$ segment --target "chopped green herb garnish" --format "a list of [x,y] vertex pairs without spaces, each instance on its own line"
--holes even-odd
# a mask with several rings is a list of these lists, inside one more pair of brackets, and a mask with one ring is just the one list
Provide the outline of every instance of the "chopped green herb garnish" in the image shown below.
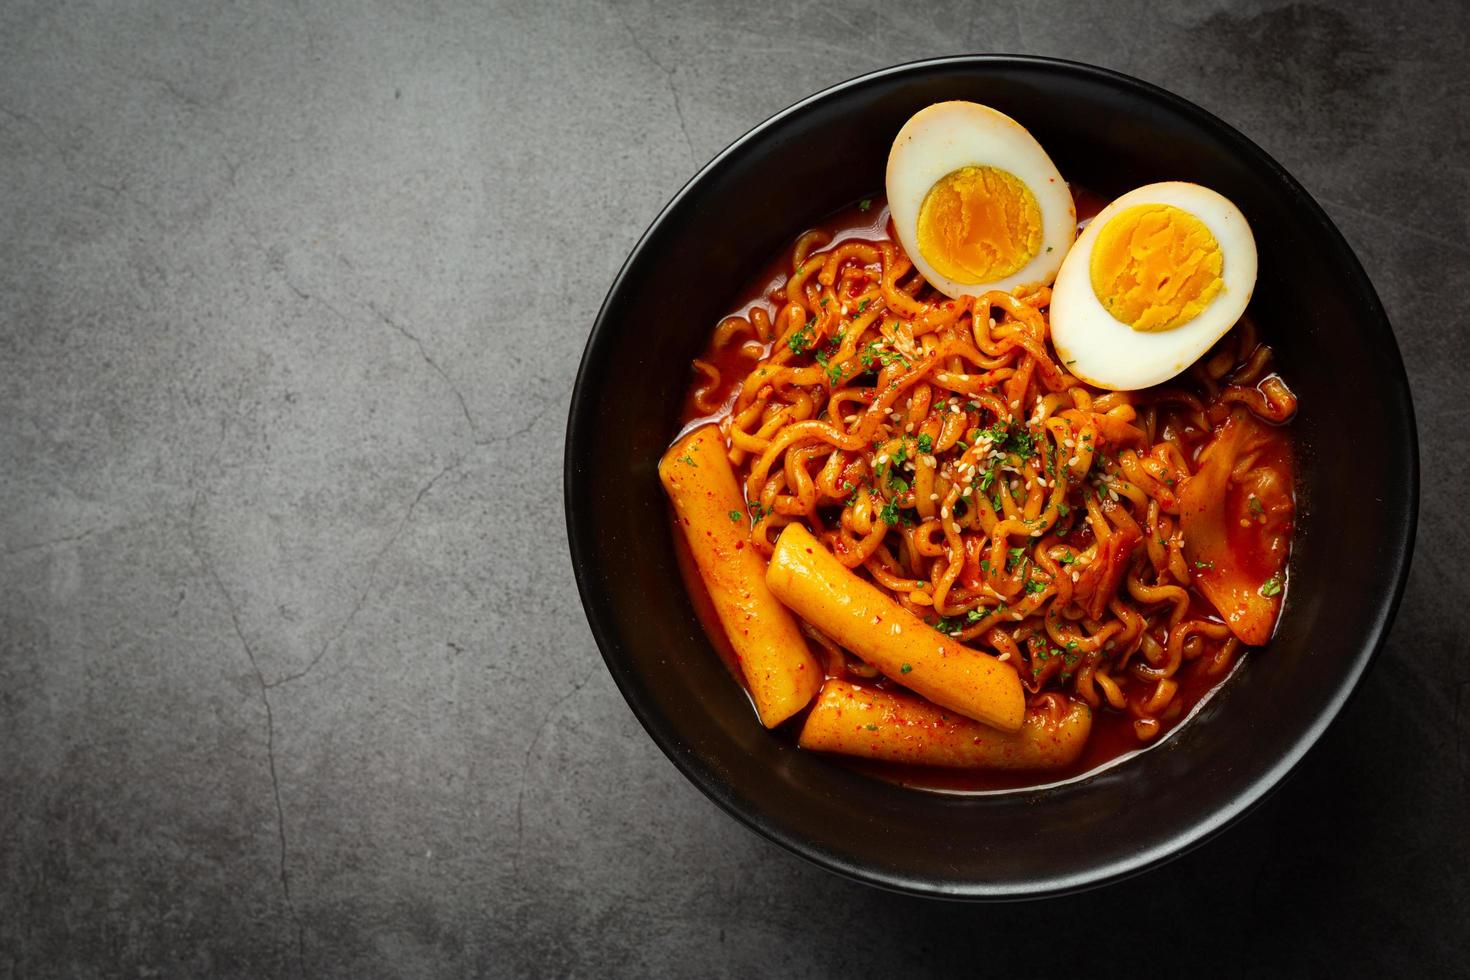
[[1033,436],[1023,425],[1013,423],[1008,432],[1006,441],[1003,447],[1004,451],[1018,454],[1023,458],[1028,458],[1034,454],[1035,450]]
[[891,500],[884,506],[880,512],[880,518],[886,523],[891,526],[899,524],[899,509],[896,501]]
[[917,438],[917,443],[919,451],[924,454],[930,453],[933,448],[933,441],[931,436],[927,434],[922,434]]
[[866,730],[871,731],[877,731],[878,727],[876,724],[870,723],[865,726]]
[[791,335],[787,342],[790,350],[795,354],[801,354],[812,346],[813,341],[812,320],[808,322]]
[[1259,591],[1263,597],[1273,597],[1280,594],[1283,589],[1283,583],[1280,575],[1274,575],[1262,585]]
[[860,211],[866,212],[871,208],[872,204],[871,199],[864,198],[858,205]]
[[906,674],[910,673],[912,669],[911,665],[907,663],[903,663],[901,667],[901,673]]
[[1262,504],[1256,496],[1253,494],[1248,497],[1248,506],[1251,513],[1257,516],[1263,516],[1265,512]]
[[679,458],[679,460],[686,463],[692,467],[698,468],[698,465],[687,453]]
[[813,357],[817,363],[823,367],[830,384],[835,387],[842,379],[844,370],[840,363],[831,363],[831,357],[835,350],[835,346],[830,349],[819,352]]
[[733,522],[738,522],[741,520],[741,516],[740,512],[736,510],[733,510],[728,513],[729,519]]

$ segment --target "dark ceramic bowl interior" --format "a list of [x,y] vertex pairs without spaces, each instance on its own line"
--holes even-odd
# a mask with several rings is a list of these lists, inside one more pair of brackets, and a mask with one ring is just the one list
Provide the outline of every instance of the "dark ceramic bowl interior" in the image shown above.
[[[1002,898],[1062,893],[1134,873],[1196,845],[1259,802],[1307,752],[1353,691],[1381,644],[1407,573],[1417,502],[1417,444],[1409,392],[1390,326],[1358,262],[1322,210],[1275,161],[1220,119],[1158,88],[1097,68],[1040,59],[976,56],[908,64],[843,83],[785,110],[735,143],[702,170],[654,221],[613,284],[587,344],[572,401],[565,456],[565,494],[572,557],[586,613],[610,671],[641,723],[682,772],[724,809],[771,840],[831,870],[892,889],[953,897]],[[1159,746],[1089,779],[1046,790],[965,797],[900,788],[794,748],[789,738],[765,731],[706,639],[681,583],[655,464],[676,430],[679,399],[690,379],[689,362],[744,284],[800,231],[842,205],[882,190],[888,144],[909,114],[948,98],[981,101],[1014,116],[1038,138],[1068,179],[1108,196],[1151,181],[1181,179],[1214,187],[1238,204],[1256,232],[1261,274],[1251,309],[1298,396],[1299,518],[1284,614],[1270,647],[1253,653],[1203,711]],[[1357,395],[1349,425],[1340,398]]]

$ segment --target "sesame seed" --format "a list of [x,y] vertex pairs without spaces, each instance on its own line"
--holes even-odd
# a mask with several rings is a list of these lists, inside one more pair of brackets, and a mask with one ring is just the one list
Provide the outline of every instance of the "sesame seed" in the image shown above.
[[951,509],[947,506],[941,507],[941,517],[947,520],[951,517]]
[[1007,662],[1010,658],[1010,654],[1007,652],[1003,652],[996,658],[1000,662]]
[[935,502],[939,501],[940,497],[937,493],[931,493],[929,498],[931,502]]

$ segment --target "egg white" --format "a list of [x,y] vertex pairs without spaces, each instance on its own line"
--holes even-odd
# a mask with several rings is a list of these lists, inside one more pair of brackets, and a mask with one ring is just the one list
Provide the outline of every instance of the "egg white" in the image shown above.
[[[1069,371],[1090,384],[1112,390],[1136,390],[1164,382],[1190,366],[1238,321],[1251,297],[1257,274],[1257,252],[1253,235],[1243,215],[1227,198],[1208,188],[1185,182],[1165,182],[1142,186],[1115,199],[1088,224],[1065,259],[1053,287],[1050,309],[1051,338],[1055,349]],[[1150,204],[1172,205],[1196,217],[1210,230],[1222,252],[1222,288],[1194,319],[1172,330],[1140,332],[1113,317],[1093,291],[1090,270],[1093,247],[1101,230],[1114,217],[1133,206]]]
[[[886,183],[890,212],[899,241],[922,276],[940,292],[953,298],[981,294],[994,289],[1012,291],[1023,286],[1051,284],[1076,234],[1075,208],[1069,188],[1042,147],[1026,129],[1010,117],[990,107],[971,102],[953,101],[931,105],[912,116],[896,136],[888,159]],[[1005,278],[974,284],[960,283],[939,274],[923,256],[918,247],[917,223],[921,206],[930,189],[945,176],[966,166],[991,167],[1010,173],[1028,187],[1039,205],[1043,237],[1037,253],[1025,266]]]

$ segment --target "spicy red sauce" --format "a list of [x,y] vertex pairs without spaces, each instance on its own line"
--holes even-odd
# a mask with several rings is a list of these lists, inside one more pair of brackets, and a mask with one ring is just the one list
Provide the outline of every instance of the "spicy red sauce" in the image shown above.
[[[1072,766],[1041,772],[968,770],[893,764],[837,755],[830,757],[865,773],[908,786],[944,791],[979,792],[1032,788],[1076,778],[1164,741],[1239,665],[1239,659],[1221,676],[1206,675],[1201,662],[1186,663],[1174,677],[1180,686],[1174,700],[1180,711],[1162,724],[1158,736],[1142,743],[1134,732],[1132,715],[1103,704],[1094,710],[1092,729],[1084,751]],[[679,416],[683,430],[727,417],[740,385],[756,362],[748,348],[733,343],[717,350],[711,341],[699,356],[720,371],[720,385],[705,398],[722,406],[714,413],[705,413],[696,402],[695,391],[705,383],[702,375],[686,391]],[[673,536],[679,568],[696,612],[715,650],[736,681],[744,685],[735,655],[693,561],[681,530],[674,526]],[[815,226],[831,236],[831,245],[847,239],[893,240],[886,203],[876,197],[866,209],[857,203],[837,212]],[[732,305],[730,314],[745,316],[758,305],[774,318],[784,300],[790,254],[783,250],[764,266]],[[1279,560],[1248,527],[1240,526],[1231,531],[1230,544],[1243,557],[1243,566],[1267,576]],[[1294,461],[1288,431],[1278,428],[1273,439],[1259,454],[1263,462],[1280,469],[1290,487]],[[1106,199],[1073,185],[1072,191],[1080,229],[1107,205]],[[1206,599],[1191,588],[1191,611],[1218,622],[1220,618]],[[1205,445],[1207,433],[1186,427],[1184,437],[1193,457]],[[805,715],[803,711],[777,730],[793,740]],[[1227,503],[1230,513],[1246,515],[1248,502],[1242,493]],[[903,689],[882,676],[864,685]],[[1085,545],[1091,534],[1080,529],[1073,544]],[[812,646],[819,662],[826,662],[822,652]]]

